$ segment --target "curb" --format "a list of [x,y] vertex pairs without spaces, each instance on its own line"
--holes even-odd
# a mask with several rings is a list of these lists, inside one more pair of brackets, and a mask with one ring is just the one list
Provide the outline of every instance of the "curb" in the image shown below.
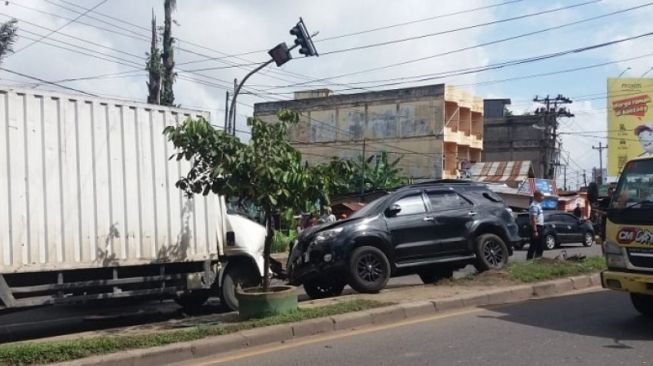
[[253,329],[205,339],[145,349],[139,349],[104,355],[96,356],[53,365],[80,366],[100,365],[105,366],[156,366],[202,358],[268,344],[277,343],[309,336],[376,325],[390,324],[412,318],[427,317],[440,312],[462,308],[513,303],[533,299],[539,299],[602,286],[599,273],[591,275],[578,276],[536,283],[532,285],[521,285],[485,291],[475,294],[437,300],[425,301],[395,305],[363,311]]

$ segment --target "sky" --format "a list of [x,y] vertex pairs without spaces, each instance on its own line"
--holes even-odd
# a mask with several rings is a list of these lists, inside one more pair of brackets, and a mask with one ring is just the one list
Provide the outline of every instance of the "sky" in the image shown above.
[[[652,32],[653,2],[641,0],[476,0],[452,1],[332,0],[328,1],[178,0],[174,17],[173,36],[177,38],[175,54],[178,76],[175,86],[176,102],[184,107],[210,111],[215,124],[223,125],[226,90],[233,89],[233,79],[241,78],[258,63],[268,60],[266,51],[281,42],[292,44],[294,38],[287,32],[302,17],[311,33],[319,31],[314,41],[320,57],[303,58],[295,52],[295,58],[281,67],[270,66],[247,81],[244,94],[239,95],[237,128],[246,132],[246,116],[251,115],[253,103],[291,98],[294,91],[322,87],[329,88],[338,94],[442,83],[456,85],[483,98],[511,98],[513,114],[532,112],[537,106],[533,97],[561,94],[575,101],[569,107],[576,117],[560,119],[563,161],[568,163],[568,186],[575,188],[586,169],[589,178],[593,167],[599,167],[599,152],[590,148],[606,142],[606,78],[622,75],[626,77],[653,76],[653,36],[546,59],[497,68],[492,65],[591,46]],[[35,82],[16,72],[98,95],[141,101],[147,98],[145,56],[148,50],[152,12],[161,26],[163,22],[163,0],[9,0],[0,4],[0,21],[17,18],[19,38],[14,53],[3,60],[0,84],[61,91],[56,85]],[[479,72],[456,73],[464,68]],[[381,42],[392,43],[368,47]]]

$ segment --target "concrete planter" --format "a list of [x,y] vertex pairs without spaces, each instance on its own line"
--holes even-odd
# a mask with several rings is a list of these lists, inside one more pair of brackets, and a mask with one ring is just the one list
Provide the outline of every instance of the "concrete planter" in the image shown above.
[[267,292],[263,292],[261,287],[238,289],[236,293],[239,303],[239,316],[241,320],[245,320],[253,318],[260,318],[271,315],[286,313],[298,309],[298,297],[295,286],[282,285],[278,286],[271,286]]

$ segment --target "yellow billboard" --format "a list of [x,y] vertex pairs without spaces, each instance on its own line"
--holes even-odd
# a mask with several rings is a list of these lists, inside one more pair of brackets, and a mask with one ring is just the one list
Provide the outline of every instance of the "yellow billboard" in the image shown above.
[[608,176],[618,176],[626,162],[630,159],[648,154],[653,155],[653,114],[651,101],[653,97],[653,78],[609,78],[607,86],[608,98],[607,108],[608,112]]

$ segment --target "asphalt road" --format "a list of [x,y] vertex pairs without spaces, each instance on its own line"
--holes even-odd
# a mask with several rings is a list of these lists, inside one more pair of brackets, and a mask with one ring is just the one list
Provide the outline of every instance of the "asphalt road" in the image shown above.
[[[173,301],[137,301],[136,300],[109,301],[79,305],[44,307],[5,313],[0,313],[0,343],[30,339],[34,339],[93,330],[98,330],[116,327],[142,324],[173,319],[179,319],[186,316]],[[596,245],[586,248],[579,245],[568,245],[561,249],[545,252],[545,256],[553,258],[561,254],[562,250],[566,251],[567,255],[582,254],[588,256],[601,255],[600,247]],[[391,288],[423,284],[418,276],[404,276],[391,279],[386,287]],[[216,299],[203,309],[203,313],[213,313],[222,311]],[[526,250],[516,252],[510,260],[525,260]],[[459,272],[455,275],[463,276],[474,271],[472,265]],[[354,292],[348,287],[344,292]],[[306,298],[305,294],[300,300]]]
[[407,321],[400,325],[392,325],[314,337],[250,350],[243,352],[190,362],[183,365],[202,366],[219,365],[240,366],[306,365],[317,366],[349,365],[370,366],[397,365],[501,365],[507,366],[572,365],[645,365],[653,362],[653,331],[653,319],[643,318],[633,310],[626,294],[601,290],[598,291],[484,309],[474,309],[433,316],[427,320]]

